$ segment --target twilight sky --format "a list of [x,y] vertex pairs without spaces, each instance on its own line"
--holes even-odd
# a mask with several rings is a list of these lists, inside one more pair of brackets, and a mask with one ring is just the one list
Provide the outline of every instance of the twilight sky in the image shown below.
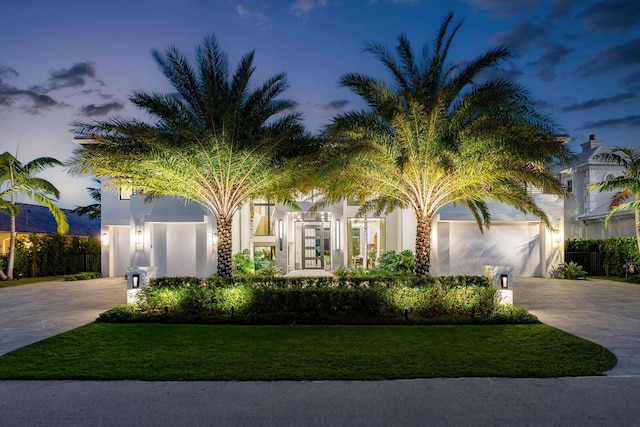
[[[9,151],[25,162],[41,156],[51,156],[63,161],[71,156],[74,146],[69,124],[74,120],[102,120],[116,115],[144,117],[127,100],[132,90],[171,91],[149,51],[175,45],[192,59],[195,48],[207,34],[214,33],[229,58],[232,70],[242,55],[256,49],[254,82],[259,83],[277,72],[286,71],[291,86],[284,96],[296,102],[310,131],[317,131],[338,112],[364,107],[357,97],[336,84],[342,73],[361,72],[380,78],[390,78],[372,56],[362,52],[363,41],[377,41],[394,48],[399,34],[406,34],[419,52],[425,42],[430,42],[448,10],[454,11],[456,20],[465,20],[452,48],[452,62],[466,61],[493,46],[508,45],[519,56],[497,72],[528,87],[543,112],[552,116],[570,137],[575,151],[592,133],[609,145],[640,146],[640,1],[634,0],[177,0],[5,0],[0,12],[0,152]],[[62,190],[60,206],[66,208],[92,203],[84,188],[92,184],[89,178],[69,177],[61,168],[41,174]]]

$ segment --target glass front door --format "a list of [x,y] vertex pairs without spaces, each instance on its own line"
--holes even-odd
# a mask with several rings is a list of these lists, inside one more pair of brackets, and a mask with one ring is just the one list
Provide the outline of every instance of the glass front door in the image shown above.
[[323,229],[321,226],[313,225],[308,225],[303,227],[303,269],[324,269],[323,237]]

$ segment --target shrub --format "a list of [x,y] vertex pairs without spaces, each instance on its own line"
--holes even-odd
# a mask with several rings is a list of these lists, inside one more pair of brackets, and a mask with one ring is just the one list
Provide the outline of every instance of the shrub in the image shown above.
[[605,241],[598,239],[574,239],[570,240],[565,240],[565,252],[601,252]]
[[436,278],[392,275],[374,277],[358,276],[341,278],[331,277],[298,277],[294,278],[249,276],[229,278],[212,277],[205,279],[186,277],[168,278],[164,277],[152,279],[151,284],[140,291],[137,311],[115,312],[104,317],[113,321],[126,321],[129,317],[143,316],[145,322],[155,318],[164,321],[296,323],[377,323],[399,322],[420,323],[434,317],[465,318],[473,319],[479,316],[492,316],[496,302],[496,292],[485,277],[467,276]]
[[608,275],[625,276],[625,270],[624,265],[629,262],[640,264],[640,253],[638,252],[637,241],[635,237],[610,237],[604,241],[603,249],[604,257],[605,269]]
[[568,263],[563,263],[559,265],[557,269],[558,277],[564,279],[571,279],[584,278],[588,273],[583,270],[582,266],[579,265],[572,261]]
[[526,310],[526,309],[512,305],[506,304],[497,304],[494,311],[493,316],[495,323],[522,324],[529,324],[540,323],[537,317]]
[[69,281],[86,280],[94,279],[102,277],[101,273],[97,272],[83,272],[79,273],[67,275],[64,278],[65,281]]
[[412,273],[415,265],[415,258],[413,253],[409,250],[405,250],[399,253],[391,250],[384,253],[379,257],[378,262],[379,268],[390,273]]

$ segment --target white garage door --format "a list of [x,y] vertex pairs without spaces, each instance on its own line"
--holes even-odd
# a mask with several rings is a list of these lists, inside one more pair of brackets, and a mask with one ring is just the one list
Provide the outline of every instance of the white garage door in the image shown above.
[[483,265],[509,265],[514,267],[513,273],[515,277],[522,277],[541,276],[540,226],[536,223],[506,224],[495,223],[481,234],[476,224],[467,222],[450,222],[448,227],[442,227],[445,234],[448,228],[448,236],[439,234],[438,252],[440,261],[449,265],[442,265],[441,272],[445,274],[457,275],[459,274],[478,275],[483,273]]

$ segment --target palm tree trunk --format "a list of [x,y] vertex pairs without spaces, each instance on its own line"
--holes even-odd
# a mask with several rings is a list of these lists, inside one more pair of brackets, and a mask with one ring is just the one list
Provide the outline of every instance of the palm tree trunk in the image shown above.
[[232,277],[233,273],[232,256],[232,218],[228,218],[221,216],[217,216],[216,222],[217,222],[218,243],[217,256],[218,254],[217,275],[221,277]]
[[432,214],[424,214],[421,212],[417,212],[417,228],[416,241],[415,256],[416,260],[415,264],[414,273],[417,276],[428,276],[430,269],[431,231],[432,233]]
[[254,248],[254,239],[253,241],[254,233],[254,200],[250,200],[249,219],[249,257],[251,262],[250,273],[255,275],[255,269]]
[[[640,251],[640,209],[636,208],[634,209],[635,219],[635,226],[637,243],[639,251]],[[638,196],[636,193],[635,198],[637,202],[638,200]]]
[[16,219],[14,215],[10,215],[10,239],[9,252],[6,273],[7,280],[13,279],[13,275],[15,255],[16,237],[17,237],[16,228]]

